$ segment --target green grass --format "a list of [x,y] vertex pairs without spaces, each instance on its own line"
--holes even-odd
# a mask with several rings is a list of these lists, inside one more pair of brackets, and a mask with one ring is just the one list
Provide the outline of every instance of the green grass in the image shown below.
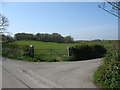
[[53,58],[61,59],[63,57],[67,57],[67,47],[71,47],[77,45],[84,44],[82,43],[87,44],[95,44],[102,45],[107,48],[108,48],[112,45],[109,43],[104,41],[102,42],[88,42],[74,43],[66,43],[68,44],[64,43],[58,43],[48,42],[34,41],[17,41],[12,43],[13,44],[19,44],[30,45],[34,45],[35,53],[35,57],[37,57],[37,58],[46,60],[47,59],[55,59]]
[[88,42],[74,43],[58,43],[48,42],[34,41],[17,41],[12,43],[16,44],[20,44],[29,45],[34,45],[35,47],[35,49],[66,49],[68,47],[81,44],[83,43],[88,44],[96,44],[105,46],[107,48],[111,47],[111,43],[106,42],[108,41],[102,41],[92,42]]

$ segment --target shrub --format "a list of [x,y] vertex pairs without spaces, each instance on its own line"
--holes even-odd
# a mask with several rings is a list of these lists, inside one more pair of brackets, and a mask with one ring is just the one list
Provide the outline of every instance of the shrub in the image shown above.
[[2,46],[2,55],[10,58],[17,59],[22,59],[24,55],[25,56],[28,52],[29,47],[26,45],[19,45],[7,43],[3,43]]
[[[73,60],[83,60],[96,58],[100,58],[103,57],[106,52],[106,50],[103,46],[99,45],[89,45],[81,44],[83,45],[78,45],[71,48],[72,54],[73,55],[71,55]],[[73,58],[74,58],[75,59],[73,59]]]
[[106,88],[120,88],[120,50],[118,49],[119,47],[117,46],[118,42],[116,45],[116,40],[115,42],[114,40],[115,44],[113,44],[113,48],[112,46],[111,49],[108,51],[103,60],[103,64],[99,67],[98,68],[94,74],[94,82],[101,87]]
[[97,70],[94,74],[94,82],[101,87],[106,88],[120,88],[120,62],[116,61],[114,61],[108,64],[109,63],[106,63],[102,64]]
[[109,50],[104,58],[104,63],[110,63],[112,61],[120,61],[120,54],[119,50],[110,50],[110,52]]
[[94,54],[93,57],[95,58],[99,58],[103,57],[106,52],[106,50],[103,46],[99,45],[93,45],[92,48],[94,53],[92,54]]

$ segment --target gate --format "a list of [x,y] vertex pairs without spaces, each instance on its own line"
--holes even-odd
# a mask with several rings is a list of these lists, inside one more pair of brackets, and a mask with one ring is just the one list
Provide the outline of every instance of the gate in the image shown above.
[[34,58],[38,59],[36,60],[43,60],[44,61],[49,60],[47,61],[52,60],[56,60],[60,61],[62,59],[66,57],[68,57],[67,50],[68,49],[34,49]]

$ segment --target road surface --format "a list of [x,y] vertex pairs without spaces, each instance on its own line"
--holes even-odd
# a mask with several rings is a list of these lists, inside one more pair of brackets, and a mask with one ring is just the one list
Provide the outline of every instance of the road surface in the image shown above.
[[101,59],[96,59],[83,61],[69,62],[32,62],[13,60],[6,58],[2,58],[2,66],[1,65],[0,67],[2,67],[2,84],[2,88],[96,88],[92,81],[92,75],[93,73],[96,69],[101,63],[102,62]]

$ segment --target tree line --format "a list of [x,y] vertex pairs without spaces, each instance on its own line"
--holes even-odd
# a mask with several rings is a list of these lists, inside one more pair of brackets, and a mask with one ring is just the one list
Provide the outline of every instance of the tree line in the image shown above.
[[28,40],[41,41],[45,42],[49,42],[64,43],[73,43],[74,41],[74,40],[71,36],[67,36],[63,37],[61,34],[57,33],[47,34],[49,33],[39,33],[35,34],[23,33],[16,33],[14,36],[14,37],[3,35],[2,36],[2,40],[5,41],[13,41]]

